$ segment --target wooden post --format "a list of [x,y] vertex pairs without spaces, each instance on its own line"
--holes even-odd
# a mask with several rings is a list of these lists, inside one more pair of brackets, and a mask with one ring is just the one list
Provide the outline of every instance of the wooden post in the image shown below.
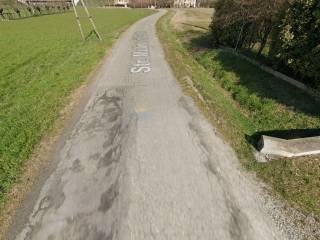
[[93,20],[92,17],[89,12],[84,2],[84,0],[80,0],[82,4],[89,19],[94,30],[94,31],[98,37],[101,42],[102,40],[102,38],[99,33]]
[[74,11],[77,23],[79,27],[80,32],[83,40],[85,40],[85,38],[83,30],[81,24],[76,8],[74,1],[75,0],[71,0],[72,2],[72,4]]

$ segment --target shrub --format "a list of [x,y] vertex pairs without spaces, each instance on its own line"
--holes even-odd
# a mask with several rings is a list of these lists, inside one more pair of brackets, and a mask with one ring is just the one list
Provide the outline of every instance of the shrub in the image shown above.
[[211,26],[212,44],[217,47],[221,45],[231,47],[237,50],[251,50],[258,45],[256,53],[258,58],[262,53],[264,48],[268,45],[268,50],[265,57],[267,63],[274,68],[294,77],[315,88],[320,88],[320,0],[307,0],[303,1],[299,0],[218,0],[215,5],[216,11]]

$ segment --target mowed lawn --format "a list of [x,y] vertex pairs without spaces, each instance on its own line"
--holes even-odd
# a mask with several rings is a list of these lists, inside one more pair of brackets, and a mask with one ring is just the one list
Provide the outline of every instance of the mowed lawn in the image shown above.
[[[5,22],[0,22],[0,203],[4,195],[18,178],[21,167],[40,140],[52,127],[55,120],[59,117],[59,113],[67,103],[71,92],[82,84],[98,62],[104,55],[106,50],[126,27],[141,18],[154,12],[148,10],[108,9],[90,9],[99,30],[104,39],[102,43],[92,37],[86,42],[82,41],[73,12],[63,14],[44,16]],[[82,19],[87,34],[89,31],[88,24],[84,24],[87,19]]]

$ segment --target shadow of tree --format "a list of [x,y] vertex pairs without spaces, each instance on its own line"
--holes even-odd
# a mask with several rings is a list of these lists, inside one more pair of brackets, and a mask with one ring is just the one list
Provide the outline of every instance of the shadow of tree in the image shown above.
[[[309,94],[282,80],[275,77],[268,73],[267,73],[250,63],[231,53],[218,50],[218,54],[214,55],[212,60],[217,61],[226,71],[234,73],[238,78],[236,84],[239,85],[247,90],[249,94],[254,94],[263,99],[271,99],[295,111],[300,111],[308,115],[320,117],[320,99]],[[210,49],[211,44],[210,35],[208,34],[204,34],[191,39],[190,40],[189,44],[192,51],[201,51]]]
[[[200,49],[208,49],[212,48],[211,39],[211,37],[209,33],[202,33],[198,31],[197,32],[197,36],[192,38],[190,38],[189,44],[191,48],[195,50]],[[188,34],[190,35],[194,34],[194,31],[189,31]]]
[[203,30],[208,31],[209,29],[205,27],[198,25],[196,25],[188,23],[181,23],[184,25],[189,26]]
[[250,94],[255,94],[261,98],[271,99],[295,111],[300,111],[306,114],[318,117],[320,117],[320,101],[315,97],[310,95],[302,90],[295,87],[286,82],[271,75],[261,70],[255,66],[238,57],[231,53],[220,51],[216,56],[216,60],[222,65],[225,70],[235,73],[239,77],[238,84],[246,88]]

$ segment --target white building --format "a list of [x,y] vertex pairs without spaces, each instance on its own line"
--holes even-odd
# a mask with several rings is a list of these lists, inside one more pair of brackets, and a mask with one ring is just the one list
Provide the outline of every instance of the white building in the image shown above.
[[114,5],[117,6],[127,7],[128,6],[129,0],[114,0]]
[[197,3],[197,0],[174,0],[174,7],[181,8],[185,7],[187,8],[191,8],[191,7],[195,8]]

